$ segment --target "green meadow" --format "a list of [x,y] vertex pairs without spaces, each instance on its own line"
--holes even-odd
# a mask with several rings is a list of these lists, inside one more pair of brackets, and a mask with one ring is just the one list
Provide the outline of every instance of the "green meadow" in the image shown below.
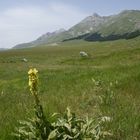
[[[72,111],[76,113],[78,116],[83,117],[87,116],[92,117],[108,116],[112,118],[112,122],[105,125],[106,129],[110,131],[113,135],[111,140],[140,140],[140,37],[134,38],[136,39],[99,42],[71,41],[62,43],[57,46],[44,45],[37,47],[25,49],[13,49],[0,52],[0,140],[14,140],[11,134],[16,126],[18,126],[18,120],[24,120],[28,118],[32,118],[34,112],[33,109],[33,98],[30,93],[28,85],[28,73],[29,68],[34,67],[39,70],[39,97],[43,106],[45,114],[48,116],[55,112],[61,113],[65,111],[66,107],[70,107]],[[90,56],[86,58],[81,58],[79,54],[80,51],[86,51]],[[24,62],[22,58],[26,58],[29,62]]]

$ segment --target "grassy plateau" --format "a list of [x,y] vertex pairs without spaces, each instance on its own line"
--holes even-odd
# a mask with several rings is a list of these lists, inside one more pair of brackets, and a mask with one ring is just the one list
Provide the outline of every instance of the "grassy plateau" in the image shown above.
[[[63,113],[67,106],[68,106],[77,114],[82,117],[88,116],[92,117],[103,116],[110,116],[113,121],[105,126],[113,135],[111,139],[114,140],[140,140],[140,37],[137,38],[128,40],[109,41],[103,42],[90,42],[80,41],[64,42],[56,46],[44,45],[32,48],[24,49],[14,49],[0,52],[0,140],[15,140],[11,135],[18,123],[18,120],[23,120],[33,115],[33,100],[28,87],[28,78],[27,73],[30,67],[36,67],[39,71],[39,96],[45,112],[48,116],[54,112]],[[84,51],[89,54],[89,58],[81,58],[79,54],[80,51]],[[24,62],[22,58],[26,58],[29,62]]]

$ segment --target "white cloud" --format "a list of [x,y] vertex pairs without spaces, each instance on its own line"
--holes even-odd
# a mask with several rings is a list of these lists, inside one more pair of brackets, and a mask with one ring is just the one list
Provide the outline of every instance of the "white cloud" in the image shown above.
[[84,13],[83,13],[75,7],[58,3],[52,3],[45,7],[32,6],[28,7],[17,7],[8,9],[0,13],[0,21],[1,19],[0,26],[0,48],[3,47],[12,47],[17,44],[34,40],[35,39],[40,35],[45,33],[49,31],[53,31],[60,28],[68,28],[75,24],[88,15]]

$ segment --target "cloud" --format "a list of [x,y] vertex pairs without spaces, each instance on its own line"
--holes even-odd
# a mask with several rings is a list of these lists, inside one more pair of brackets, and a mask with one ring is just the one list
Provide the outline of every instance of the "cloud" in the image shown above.
[[58,29],[61,28],[65,28],[67,29],[78,22],[82,19],[86,17],[87,15],[88,14],[84,13],[75,7],[73,6],[57,3],[50,3],[47,7],[40,6],[18,7],[17,7],[6,9],[0,13],[0,20],[1,18],[0,27],[0,48],[2,47],[9,48],[7,47],[12,47],[17,44],[34,40],[42,34],[43,34],[49,31],[53,31]]

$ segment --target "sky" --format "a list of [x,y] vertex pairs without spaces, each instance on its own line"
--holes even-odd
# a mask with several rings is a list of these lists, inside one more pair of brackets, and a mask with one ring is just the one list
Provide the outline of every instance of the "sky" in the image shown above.
[[0,48],[10,48],[18,44],[27,42],[32,41],[36,39],[43,34],[47,33],[48,32],[52,32],[61,28],[69,29],[71,27],[79,22],[86,17],[92,15],[93,13],[97,13],[102,16],[106,16],[110,15],[117,14],[123,10],[140,10],[140,0],[0,0]]

